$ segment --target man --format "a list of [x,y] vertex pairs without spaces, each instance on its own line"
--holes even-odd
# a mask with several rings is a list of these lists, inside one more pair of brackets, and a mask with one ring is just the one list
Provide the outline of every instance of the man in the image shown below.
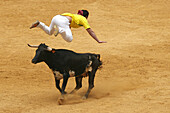
[[57,36],[59,32],[60,33],[65,41],[70,42],[73,40],[72,32],[71,31],[71,27],[75,28],[79,28],[79,27],[83,26],[93,39],[94,39],[99,43],[106,43],[106,41],[100,41],[95,34],[88,23],[87,19],[89,14],[90,13],[86,10],[79,10],[77,14],[66,13],[62,13],[64,14],[54,16],[49,27],[44,24],[44,23],[37,21],[31,25],[30,29],[37,27],[38,27],[45,31],[47,34],[52,35],[57,28],[58,30],[58,32],[54,35]]

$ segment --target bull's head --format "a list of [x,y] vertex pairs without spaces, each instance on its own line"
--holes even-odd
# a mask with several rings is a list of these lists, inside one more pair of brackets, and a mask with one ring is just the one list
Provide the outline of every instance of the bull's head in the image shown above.
[[51,48],[44,44],[40,44],[39,46],[35,45],[32,45],[28,44],[28,46],[34,48],[38,48],[36,51],[36,53],[33,59],[32,58],[32,63],[36,64],[37,63],[44,61],[46,51],[47,52],[48,51],[52,51],[52,48]]

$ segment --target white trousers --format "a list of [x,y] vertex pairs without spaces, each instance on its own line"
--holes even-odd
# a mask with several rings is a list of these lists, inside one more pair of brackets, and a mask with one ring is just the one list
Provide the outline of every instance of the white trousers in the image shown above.
[[41,28],[43,30],[48,34],[51,35],[53,34],[55,30],[54,26],[55,24],[58,28],[58,31],[62,36],[65,41],[70,42],[74,39],[73,38],[71,30],[69,26],[70,24],[68,19],[67,18],[67,17],[59,15],[55,15],[57,16],[54,16],[49,27],[44,24],[45,23],[40,22],[38,26],[37,27]]

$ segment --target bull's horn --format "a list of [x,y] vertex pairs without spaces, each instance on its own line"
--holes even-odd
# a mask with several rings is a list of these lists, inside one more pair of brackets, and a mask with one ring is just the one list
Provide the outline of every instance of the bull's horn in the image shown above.
[[52,48],[48,47],[47,48],[48,51],[52,51]]
[[33,45],[27,44],[28,46],[34,48],[38,48],[38,45]]

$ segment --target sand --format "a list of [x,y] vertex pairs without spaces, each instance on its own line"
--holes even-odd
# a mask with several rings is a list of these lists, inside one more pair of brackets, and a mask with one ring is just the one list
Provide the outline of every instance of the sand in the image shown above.
[[[169,113],[170,111],[170,13],[170,0],[83,0],[81,1],[73,0],[1,0],[0,5],[0,43],[0,113]],[[55,87],[55,81],[52,73],[45,63],[36,64],[32,64],[31,61],[35,54],[35,49],[30,48],[26,45],[28,44],[38,45],[44,43],[53,48],[60,49],[69,49],[81,53],[90,52],[100,54],[103,62],[103,68],[97,71],[95,81],[95,86],[86,101],[81,99],[88,87],[88,78],[83,78],[83,87],[79,91],[72,95],[67,96],[63,105],[58,105],[57,101],[60,96],[59,92]],[[50,24],[51,20],[55,15],[67,12],[75,13],[80,9],[87,9],[90,13],[88,20],[91,27],[100,40],[108,42],[105,44],[98,44],[95,40],[90,37],[84,28],[72,29],[74,40],[70,43],[65,42],[60,35],[56,37],[47,35],[41,30],[37,28],[33,29],[29,29],[30,25],[37,20],[41,21],[48,25]],[[70,78],[66,90],[69,93],[75,86],[75,82],[74,78]]]

